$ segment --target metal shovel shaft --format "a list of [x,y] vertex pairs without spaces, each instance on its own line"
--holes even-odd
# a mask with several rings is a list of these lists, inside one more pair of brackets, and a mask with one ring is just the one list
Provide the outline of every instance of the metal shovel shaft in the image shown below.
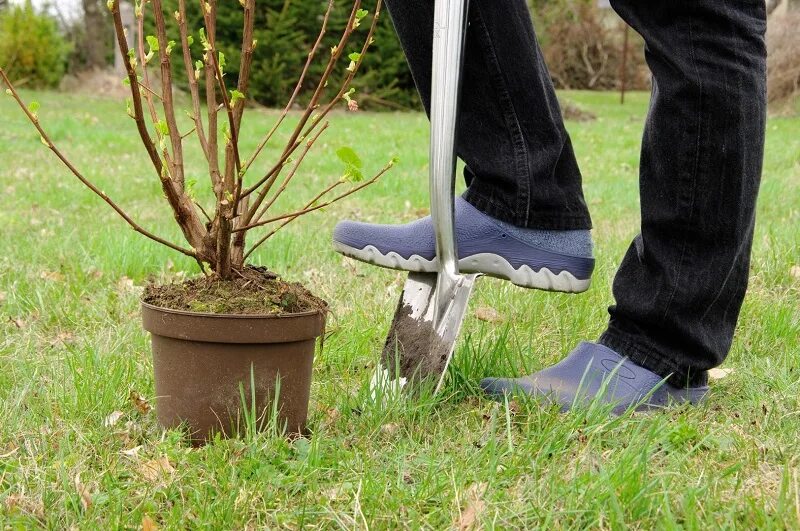
[[459,275],[454,225],[454,193],[456,158],[455,152],[458,108],[468,0],[436,0],[434,14],[431,103],[430,178],[431,213],[435,235],[439,269],[438,273],[410,273],[403,289],[381,357],[381,365],[374,380],[380,382],[433,380],[436,386],[434,392],[440,388],[458,336],[473,286],[477,275]]
[[430,130],[430,175],[429,180],[432,221],[435,233],[439,270],[434,305],[434,328],[438,330],[442,324],[442,319],[453,300],[461,278],[459,274],[454,224],[454,195],[456,160],[455,148],[462,62],[465,38],[465,29],[468,6],[468,0],[436,0],[434,14]]

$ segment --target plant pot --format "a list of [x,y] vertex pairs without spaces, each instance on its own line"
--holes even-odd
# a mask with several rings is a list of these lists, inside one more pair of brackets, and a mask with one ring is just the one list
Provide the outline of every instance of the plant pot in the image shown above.
[[[143,328],[151,333],[155,378],[156,410],[159,423],[166,428],[187,427],[193,442],[197,444],[209,440],[216,431],[226,436],[241,434],[245,424],[245,415],[255,411],[257,428],[265,428],[270,419],[278,379],[277,422],[290,433],[305,433],[316,338],[324,334],[325,314],[319,311],[274,316],[262,315],[237,315],[198,313],[161,308],[142,302]],[[254,392],[255,408],[251,404]]]

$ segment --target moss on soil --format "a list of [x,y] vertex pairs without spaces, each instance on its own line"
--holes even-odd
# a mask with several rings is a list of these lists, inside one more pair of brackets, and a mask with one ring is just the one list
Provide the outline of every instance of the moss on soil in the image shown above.
[[181,283],[163,285],[149,284],[144,291],[143,302],[156,306],[169,309],[204,313],[250,315],[272,315],[298,313],[310,311],[325,311],[328,305],[325,301],[315,296],[299,283],[285,282],[265,268],[248,267],[235,275],[234,279],[225,281],[214,276],[194,278]]

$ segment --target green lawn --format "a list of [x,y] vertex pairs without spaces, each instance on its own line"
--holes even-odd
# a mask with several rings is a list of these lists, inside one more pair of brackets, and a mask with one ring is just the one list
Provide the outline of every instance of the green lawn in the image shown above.
[[[481,397],[474,384],[483,376],[527,373],[555,361],[582,339],[595,339],[604,327],[613,273],[638,225],[638,148],[648,95],[633,93],[622,107],[614,94],[570,93],[562,95],[599,116],[593,123],[568,123],[584,173],[586,194],[595,222],[598,266],[592,290],[581,296],[525,291],[491,279],[480,280],[442,398],[417,401],[370,401],[367,387],[405,275],[344,259],[330,250],[329,239],[335,220],[346,217],[379,222],[409,221],[420,215],[427,203],[427,122],[422,114],[338,114],[283,206],[300,205],[342,172],[333,150],[345,144],[355,147],[369,169],[377,170],[394,155],[401,161],[382,181],[355,197],[291,225],[257,253],[255,261],[308,286],[333,306],[325,348],[315,361],[310,424],[314,437],[291,442],[262,434],[191,449],[177,432],[161,432],[152,412],[142,413],[128,397],[132,390],[152,401],[153,386],[148,339],[139,324],[138,297],[147,278],[165,281],[196,273],[196,264],[137,235],[59,165],[8,97],[0,98],[0,193],[0,462],[0,528],[139,528],[152,522],[163,528],[446,528],[471,523],[489,528],[798,528],[800,521],[800,118],[777,118],[770,120],[750,286],[725,377],[716,381],[706,406],[610,419],[596,407],[564,415],[535,402],[496,403]],[[178,241],[179,236],[122,102],[85,96],[25,92],[41,102],[40,119],[66,153],[142,224]],[[272,111],[249,114],[241,137],[252,147],[276,115]],[[473,313],[480,307],[492,307],[502,317],[496,322],[479,321]],[[111,427],[104,420],[116,410],[123,416]],[[193,165],[201,186],[205,183],[200,164]]]

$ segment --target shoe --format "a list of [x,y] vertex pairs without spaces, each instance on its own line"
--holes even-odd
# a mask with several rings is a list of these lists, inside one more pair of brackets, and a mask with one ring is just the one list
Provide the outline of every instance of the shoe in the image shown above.
[[[590,285],[595,260],[590,256],[579,256],[558,251],[560,232],[564,235],[584,231],[542,231],[514,228],[513,232],[507,225],[481,212],[461,197],[457,197],[455,205],[455,226],[460,271],[466,273],[480,273],[507,280],[521,287],[573,293],[586,291]],[[346,256],[383,267],[414,272],[437,272],[438,266],[435,249],[435,238],[431,218],[427,217],[402,225],[385,225],[343,221],[336,225],[333,236],[333,248]],[[530,244],[517,236],[522,233],[536,237],[536,233],[542,234],[540,245]]]
[[605,404],[613,404],[612,413],[618,415],[633,407],[636,411],[663,408],[671,404],[691,403],[696,404],[703,401],[708,391],[708,386],[685,388],[679,388],[668,384],[658,375],[634,363],[606,346],[588,342],[583,342],[559,363],[531,375],[518,378],[488,378],[481,380],[480,387],[489,395],[496,397],[518,393],[543,397],[560,406],[562,411],[567,411],[577,405],[584,405],[596,399]]

